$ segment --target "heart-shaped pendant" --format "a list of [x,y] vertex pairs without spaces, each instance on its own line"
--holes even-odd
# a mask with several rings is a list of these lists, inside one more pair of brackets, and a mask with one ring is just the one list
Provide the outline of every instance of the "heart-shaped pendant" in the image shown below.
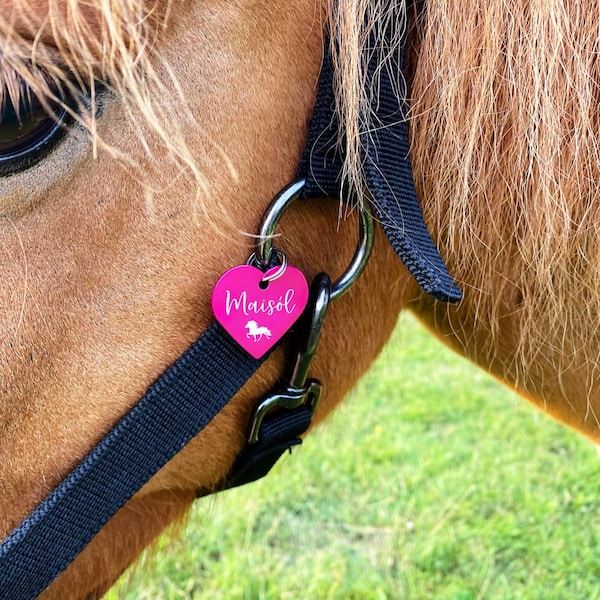
[[213,291],[212,306],[216,319],[239,345],[255,358],[261,358],[289,330],[302,313],[308,301],[308,285],[306,279],[300,270],[290,266],[285,267],[282,273],[270,279],[281,267],[277,266],[265,272],[251,265],[241,265],[231,269],[221,276]]

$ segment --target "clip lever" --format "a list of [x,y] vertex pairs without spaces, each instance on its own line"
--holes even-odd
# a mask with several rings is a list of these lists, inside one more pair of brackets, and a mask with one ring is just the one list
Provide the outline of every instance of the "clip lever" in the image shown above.
[[255,409],[251,423],[250,432],[248,441],[252,444],[259,441],[260,428],[266,415],[277,409],[283,409],[292,410],[303,405],[309,407],[312,416],[316,409],[321,394],[322,386],[317,379],[308,379],[308,372],[317,348],[330,297],[331,283],[329,276],[325,274],[319,274],[312,283],[309,304],[304,314],[300,319],[297,326],[297,335],[305,334],[299,346],[296,360],[289,385],[281,391],[273,393],[264,399]]

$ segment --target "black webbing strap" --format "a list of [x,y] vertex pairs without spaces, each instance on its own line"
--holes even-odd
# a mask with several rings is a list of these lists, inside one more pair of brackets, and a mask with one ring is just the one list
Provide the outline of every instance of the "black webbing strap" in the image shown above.
[[258,442],[246,445],[236,460],[224,484],[224,489],[234,488],[257,480],[265,476],[285,452],[302,443],[300,436],[306,432],[310,426],[312,417],[310,407],[303,405],[293,410],[287,410],[276,413],[266,418],[259,430]]
[[[391,245],[424,291],[445,302],[458,302],[462,294],[448,272],[424,222],[412,175],[410,160],[406,108],[399,96],[399,82],[391,80],[393,75],[400,77],[404,51],[404,42],[393,52],[393,30],[402,20],[398,7],[389,7],[398,14],[386,17],[387,26],[380,40],[372,36],[369,50],[368,79],[379,92],[372,97],[372,112],[377,120],[367,133],[363,134],[361,142],[363,167],[367,186],[377,216]],[[307,180],[303,196],[309,198],[328,196],[338,198],[342,184],[341,177],[343,165],[343,145],[337,143],[340,137],[338,120],[335,109],[334,70],[331,53],[326,51],[319,83],[315,111],[309,134],[309,139],[296,176]],[[384,57],[388,62],[385,68],[380,68]]]
[[151,386],[146,394],[52,493],[6,538],[0,547],[0,599],[5,600],[27,600],[35,598],[62,572],[100,529],[150,478],[206,426],[252,375],[265,359],[256,360],[239,347],[216,322]]

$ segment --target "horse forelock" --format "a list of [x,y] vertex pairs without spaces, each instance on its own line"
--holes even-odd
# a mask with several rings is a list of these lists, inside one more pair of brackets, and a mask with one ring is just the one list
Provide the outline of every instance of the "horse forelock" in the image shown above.
[[[140,84],[136,80],[140,72],[153,79],[149,50],[152,46],[157,28],[166,23],[167,7],[159,12],[158,7],[128,0],[117,0],[110,2],[85,2],[74,0],[65,3],[58,0],[3,0],[0,15],[0,33],[3,70],[12,69],[35,94],[44,95],[51,93],[48,83],[48,76],[64,82],[76,82],[91,89],[97,79],[134,90]],[[40,71],[47,77],[40,77]]]
[[[161,160],[171,161],[195,183],[197,191],[204,189],[205,179],[186,142],[184,131],[194,119],[169,65],[162,54],[160,41],[170,24],[171,0],[160,0],[150,3],[137,0],[113,0],[109,2],[74,0],[64,3],[59,0],[1,0],[5,5],[0,13],[0,107],[10,100],[15,106],[25,97],[37,96],[43,103],[49,100],[63,105],[75,120],[86,128],[95,146],[99,146],[131,167],[138,168],[140,181],[144,180],[143,172],[155,159],[152,149],[158,145],[147,140],[151,135],[160,140]],[[98,133],[96,126],[97,111],[96,98],[101,91],[110,94],[123,106],[123,112],[150,160],[141,168],[125,147],[108,144]],[[225,171],[235,175],[225,159]],[[187,122],[182,122],[181,115],[186,115]],[[68,99],[64,102],[61,93]]]

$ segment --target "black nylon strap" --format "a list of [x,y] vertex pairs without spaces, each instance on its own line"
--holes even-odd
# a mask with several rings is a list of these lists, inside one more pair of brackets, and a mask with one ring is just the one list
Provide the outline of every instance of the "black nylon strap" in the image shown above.
[[[389,52],[393,46],[393,29],[401,20],[401,14],[385,19],[388,24],[381,39],[370,38],[368,77],[380,94],[373,94],[371,109],[378,121],[362,139],[362,159],[366,182],[375,210],[390,244],[424,291],[445,302],[458,302],[461,298],[461,292],[448,272],[424,222],[412,175],[410,160],[406,107],[399,98],[397,81],[392,81],[392,76],[401,74],[404,42],[395,52]],[[326,50],[317,95],[315,111],[309,133],[309,139],[296,177],[306,179],[304,198],[328,196],[339,198],[342,184],[343,145],[337,143],[340,137],[339,124],[335,109],[334,73],[331,53]],[[380,68],[384,55],[389,62],[386,68]],[[399,8],[389,9],[398,12]]]
[[204,428],[245,383],[265,359],[256,360],[239,347],[219,325],[214,323],[167,371],[128,414],[107,435],[57,488],[0,545],[0,597],[4,600],[26,600],[36,598],[70,563],[92,538],[129,498],[200,431]]
[[273,415],[265,420],[259,431],[259,442],[247,445],[241,452],[231,470],[225,483],[225,489],[236,487],[255,481],[265,476],[277,462],[283,453],[302,443],[300,436],[307,431],[311,423],[311,409],[307,406],[303,405],[291,411],[282,411]]

